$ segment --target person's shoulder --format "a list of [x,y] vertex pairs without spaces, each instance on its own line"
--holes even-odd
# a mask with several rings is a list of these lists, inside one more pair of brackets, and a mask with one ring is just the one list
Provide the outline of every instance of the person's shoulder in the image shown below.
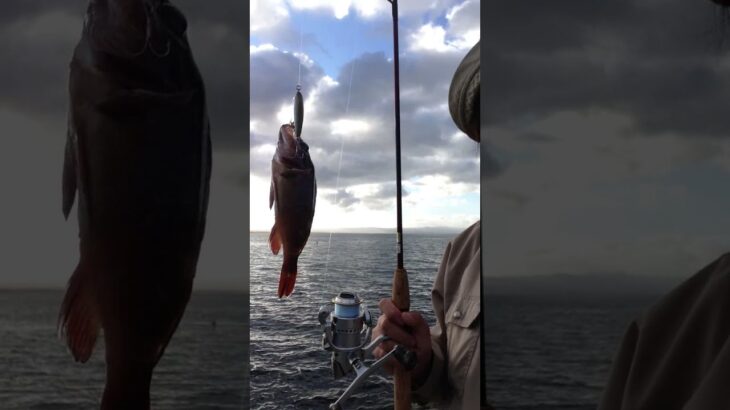
[[458,248],[462,248],[466,246],[472,247],[476,246],[477,249],[480,249],[481,239],[481,235],[480,220],[478,220],[455,237],[451,242],[452,247]]

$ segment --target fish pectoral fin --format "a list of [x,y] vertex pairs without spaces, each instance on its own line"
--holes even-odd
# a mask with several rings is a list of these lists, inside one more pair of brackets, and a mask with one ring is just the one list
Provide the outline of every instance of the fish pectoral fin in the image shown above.
[[62,179],[62,188],[63,192],[62,203],[62,210],[65,218],[67,219],[73,206],[77,188],[77,149],[75,141],[75,131],[70,123],[68,128]]
[[93,290],[90,285],[87,274],[80,263],[71,277],[61,308],[59,319],[59,335],[64,338],[76,361],[84,363],[90,358],[100,329],[100,323],[97,313]]
[[274,255],[278,255],[282,245],[281,241],[281,237],[279,233],[277,227],[275,223],[271,230],[269,238],[269,243],[271,251]]
[[273,178],[272,179],[270,189],[269,208],[271,209],[274,203],[276,195],[275,186],[275,184]]

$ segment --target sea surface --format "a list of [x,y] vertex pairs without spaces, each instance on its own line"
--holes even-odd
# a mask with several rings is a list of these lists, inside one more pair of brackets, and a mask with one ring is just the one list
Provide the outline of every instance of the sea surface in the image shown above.
[[[244,409],[249,401],[252,409],[323,409],[333,402],[352,380],[352,375],[335,382],[330,370],[330,354],[321,348],[321,331],[317,318],[318,308],[342,290],[358,292],[377,318],[377,301],[390,295],[392,272],[395,266],[395,235],[371,234],[334,234],[328,251],[329,234],[313,234],[301,257],[296,287],[290,298],[280,300],[276,296],[282,257],[271,255],[265,233],[251,233],[250,334],[248,297],[245,293],[195,291],[181,323],[155,371],[152,386],[153,409]],[[542,409],[595,409],[608,376],[611,361],[629,322],[660,297],[653,295],[625,297],[572,297],[549,295],[487,295],[486,334],[486,377],[490,400],[497,409],[523,410]],[[103,339],[99,341],[92,357],[87,364],[77,364],[56,334],[56,320],[63,291],[0,291],[0,409],[97,409],[104,383]],[[443,252],[452,235],[415,235],[405,236],[405,262],[409,273],[412,309],[423,312],[430,325],[434,323],[429,292]],[[392,379],[383,371],[370,378],[346,409],[392,409]]]
[[[70,353],[56,335],[56,321],[63,291],[0,291],[0,408],[7,410],[76,409],[98,409],[104,382],[104,358],[103,339],[99,338],[93,357],[85,364],[75,363]],[[248,401],[248,374],[246,366],[248,351],[248,295],[241,293],[195,291],[178,329],[154,372],[151,393],[152,408],[157,410],[168,409],[243,409]]]
[[535,410],[540,409],[595,410],[608,377],[613,357],[630,322],[658,299],[657,295],[622,297],[572,297],[549,295],[523,295],[515,296],[487,294],[485,323],[486,375],[489,401],[498,410]]
[[[289,298],[279,299],[277,293],[282,257],[273,255],[268,246],[268,233],[251,233],[250,251],[251,267],[251,401],[252,409],[266,410],[281,409],[325,409],[335,401],[353,379],[352,374],[335,382],[330,369],[330,354],[321,348],[322,333],[317,317],[318,310],[341,291],[349,290],[358,294],[370,308],[375,320],[379,314],[378,300],[391,297],[392,274],[396,266],[396,242],[394,234],[333,234],[330,243],[328,234],[313,233],[299,260],[297,281],[294,292]],[[410,283],[411,309],[423,312],[430,326],[434,323],[431,305],[430,290],[446,245],[454,235],[414,235],[404,236],[404,257]],[[382,370],[367,380],[366,384],[346,405],[346,409],[392,409],[392,379]]]

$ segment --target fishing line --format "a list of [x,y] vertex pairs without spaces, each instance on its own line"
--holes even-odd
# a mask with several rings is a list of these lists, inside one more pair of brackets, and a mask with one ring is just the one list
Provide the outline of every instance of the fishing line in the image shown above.
[[[345,140],[344,135],[341,135],[341,143],[338,164],[338,170],[336,180],[335,194],[334,205],[337,206],[339,193],[339,181],[341,173],[341,167]],[[351,66],[348,88],[345,110],[345,118],[349,114],[349,110],[354,72],[356,64],[356,60],[353,58]],[[325,281],[328,273],[329,260],[331,245],[331,241],[333,233],[330,229],[326,256],[325,277]],[[354,44],[354,34],[353,32],[351,43]],[[353,45],[350,47],[354,49]],[[354,58],[354,51],[353,56]]]
[[301,90],[301,70],[303,54],[302,55],[303,43],[303,28],[301,23],[300,25],[300,43],[298,61],[299,59],[298,69],[298,73],[297,90]]

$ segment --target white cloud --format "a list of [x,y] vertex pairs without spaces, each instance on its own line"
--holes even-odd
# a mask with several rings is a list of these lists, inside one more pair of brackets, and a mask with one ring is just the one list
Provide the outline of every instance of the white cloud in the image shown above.
[[278,124],[282,124],[292,122],[294,113],[293,110],[293,103],[289,104],[282,105],[276,115],[276,120]]
[[348,16],[353,8],[357,15],[365,19],[369,19],[379,15],[383,15],[390,12],[391,8],[390,4],[383,0],[339,0],[335,1],[325,0],[289,0],[289,4],[291,8],[297,10],[320,11],[330,12],[336,19],[342,19]]
[[467,31],[461,36],[451,39],[447,39],[447,31],[441,26],[429,22],[423,25],[414,33],[410,37],[410,49],[413,51],[437,52],[441,53],[448,52],[462,52],[467,51],[480,39],[480,33],[479,29]]
[[416,51],[431,51],[440,52],[455,51],[456,48],[446,43],[446,30],[442,27],[429,22],[419,28],[418,31],[411,35],[411,50]]
[[289,12],[284,0],[252,0],[250,4],[250,27],[251,33],[256,33],[262,31],[271,29],[284,22],[289,18]]
[[370,123],[366,120],[345,118],[334,121],[331,124],[331,133],[334,135],[340,135],[344,137],[351,137],[361,135],[368,132],[372,128]]
[[306,53],[300,52],[294,52],[293,55],[298,58],[301,64],[309,68],[313,67],[315,64],[314,60],[308,55]]
[[359,15],[365,18],[371,18],[377,15],[382,14],[388,13],[391,9],[391,5],[385,1],[381,0],[355,0],[353,4]]
[[274,211],[269,208],[269,197],[271,182],[270,178],[259,177],[251,173],[249,181],[250,183],[250,204],[249,208],[250,224],[250,230],[255,231],[269,231],[273,225],[274,221]]
[[250,54],[254,54],[262,52],[280,50],[272,44],[268,43],[260,45],[250,45]]
[[414,178],[408,181],[404,181],[403,185],[409,191],[408,201],[417,204],[426,201],[434,201],[434,200],[459,197],[469,194],[478,194],[480,190],[479,184],[465,183],[452,181],[449,176],[436,174],[434,175],[427,175]]
[[456,5],[447,10],[446,17],[448,23],[446,27],[430,22],[423,24],[409,36],[410,43],[409,47],[411,51],[422,52],[461,52],[468,51],[480,38],[480,31],[479,2],[471,0]]
[[289,3],[292,8],[296,10],[324,10],[331,11],[337,19],[341,19],[347,16],[352,2],[349,0],[339,0],[335,1],[327,0],[289,0]]

